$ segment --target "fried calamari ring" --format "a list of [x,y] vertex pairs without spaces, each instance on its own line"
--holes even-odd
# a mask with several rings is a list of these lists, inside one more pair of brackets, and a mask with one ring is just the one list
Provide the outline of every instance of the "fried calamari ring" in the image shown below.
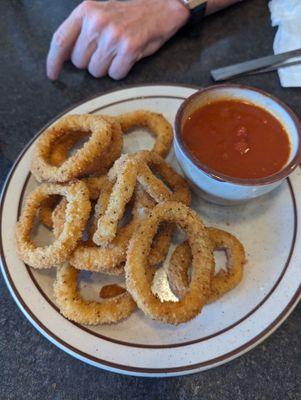
[[[166,163],[164,159],[157,154],[146,150],[135,153],[135,159],[139,162],[138,175],[138,181],[146,191],[148,193],[158,202],[170,200],[182,202],[187,205],[189,205],[191,201],[191,194],[187,183],[184,178],[177,173]],[[164,179],[163,180],[154,175],[153,171]]]
[[106,247],[100,247],[93,245],[84,243],[79,245],[72,254],[70,260],[69,259],[71,265],[80,270],[86,270],[98,272],[108,273],[112,275],[119,275],[123,273],[123,267],[120,266],[125,261],[128,244],[133,232],[131,226],[126,226],[121,228],[120,228],[114,240]]
[[[89,191],[90,200],[94,200],[99,197],[101,191],[102,194],[101,198],[103,205],[103,209],[105,209],[109,198],[112,184],[111,184],[106,176],[90,178],[83,179]],[[67,202],[65,198],[62,198],[61,200],[55,208],[51,215],[52,221],[53,231],[55,238],[58,238],[62,231],[65,222]],[[84,242],[87,243],[89,240],[91,243],[91,237],[95,230],[94,224],[95,226],[94,220],[93,223],[90,227],[88,241]],[[95,205],[95,212],[97,216],[101,211],[100,205]]]
[[101,175],[103,176],[96,176],[84,178],[82,180],[86,185],[89,191],[89,194],[90,200],[96,200],[99,198],[101,191],[103,194],[103,188],[107,186],[108,179],[106,175]]
[[[30,193],[26,200],[19,222],[17,223],[16,236],[18,251],[21,259],[27,264],[36,268],[48,268],[58,265],[67,260],[81,238],[87,222],[91,208],[88,190],[85,184],[79,180],[69,185],[49,184],[43,184]],[[56,195],[65,196],[68,202],[65,221],[63,231],[57,240],[56,239],[52,245],[41,247],[36,246],[30,239],[30,235],[36,214],[42,201],[50,195]]]
[[58,239],[61,234],[64,228],[64,223],[65,225],[67,207],[68,203],[66,198],[62,198],[61,200],[54,210],[52,214],[53,233],[55,238]]
[[121,126],[122,131],[125,133],[133,128],[138,127],[142,127],[148,129],[156,138],[155,144],[152,150],[163,157],[167,155],[170,149],[173,139],[173,131],[172,127],[168,121],[160,114],[144,110],[135,111],[120,115],[116,117],[119,122]]
[[[222,249],[226,251],[227,259],[227,270],[220,270],[217,274],[212,277],[211,286],[211,292],[208,298],[207,303],[215,301],[231,290],[239,284],[243,275],[243,266],[245,262],[245,254],[243,246],[236,237],[225,231],[215,228],[207,228],[212,245],[214,250]],[[177,246],[171,258],[167,273],[168,279],[171,289],[176,296],[180,298],[185,295],[185,293],[189,285],[188,270],[191,263],[191,252],[188,242],[184,242]]]
[[[188,186],[185,180],[179,175],[158,155],[152,152],[146,151],[142,151],[135,154],[140,163],[146,162],[151,164],[155,172],[159,174],[173,191],[173,193],[167,194],[166,198],[171,198],[173,200],[182,202],[187,205],[190,205],[191,199],[191,194]],[[150,265],[157,265],[165,259],[167,254],[172,236],[176,228],[174,224],[164,222],[159,228],[154,238],[151,249],[149,261]],[[148,202],[152,205],[148,208],[153,208],[156,203],[154,199],[155,197],[158,201],[163,198],[155,193],[160,193],[161,181],[159,181],[159,189],[153,190],[153,187],[150,191],[153,197],[145,191],[143,196],[148,197]],[[147,169],[152,176],[150,179],[158,180],[152,173],[148,166]],[[150,187],[146,183],[143,187],[140,183],[141,189]],[[166,187],[163,182],[163,190],[166,191]],[[138,176],[141,169],[139,165],[138,172]],[[142,182],[147,182],[145,178]]]
[[84,138],[88,135],[84,132],[77,132],[75,131],[65,135],[61,137],[56,141],[54,142],[52,147],[50,151],[49,160],[50,164],[55,166],[59,166],[68,159],[69,152],[79,140]]
[[[191,194],[185,179],[178,174],[156,153],[148,151],[142,151],[137,153],[136,154],[135,158],[141,162],[138,169],[138,181],[147,192],[158,202],[169,200],[179,201],[187,205],[190,205],[191,199]],[[164,223],[155,237],[153,244],[153,250],[150,254],[150,265],[156,265],[162,261],[162,254],[167,254],[171,239],[172,236],[175,230],[174,224]],[[172,190],[172,192],[168,189],[164,182],[155,176],[150,168],[150,167],[163,179]]]
[[123,136],[120,124],[115,118],[106,115],[102,117],[111,125],[112,137],[108,150],[97,159],[89,170],[87,170],[87,173],[96,173],[99,175],[103,175],[107,173],[114,163],[121,155],[122,150],[123,146]]
[[110,284],[102,287],[99,293],[99,296],[104,299],[111,298],[112,298],[125,292],[126,292],[126,289],[116,284]]
[[[86,269],[92,271],[103,272],[118,275],[124,272],[122,264],[126,261],[126,254],[129,242],[134,232],[142,219],[148,217],[155,204],[154,200],[138,185],[135,191],[134,200],[134,205],[132,211],[132,220],[126,225],[118,228],[116,236],[108,246],[104,247],[98,247],[88,242],[79,245],[71,256],[70,261],[71,265],[78,269]],[[165,259],[169,245],[166,241],[164,228],[161,229],[155,237],[151,250],[149,260],[150,264],[157,265]],[[163,244],[159,246],[162,240]]]
[[[113,164],[116,159],[120,157],[123,145],[123,136],[120,125],[116,119],[112,117],[108,116],[101,116],[111,125],[111,142],[106,152],[96,159],[90,167],[86,169],[85,174],[88,174],[97,172],[97,174],[106,174],[108,170]],[[52,165],[59,166],[67,160],[70,151],[79,140],[87,136],[86,132],[73,132],[72,134],[68,134],[62,137],[57,141],[53,145],[50,156],[50,162]]]
[[108,205],[103,215],[98,219],[97,228],[93,236],[93,241],[98,245],[106,245],[112,241],[116,235],[118,223],[122,218],[126,206],[132,197],[136,185],[137,169],[137,164],[131,155],[122,155],[115,163],[109,173],[109,179],[115,181]]
[[[109,172],[109,179],[115,182],[108,207],[104,215],[98,221],[96,232],[93,237],[93,241],[99,245],[106,245],[112,241],[116,234],[118,224],[124,212],[124,208],[132,196],[137,180],[145,190],[148,193],[158,202],[169,200],[181,201],[186,204],[190,204],[191,195],[186,181],[171,168],[166,163],[158,154],[148,151],[141,151],[131,155],[124,155],[117,160]],[[149,166],[152,166],[155,171],[161,175],[173,191],[169,190],[163,181],[154,175]]]
[[53,225],[52,220],[52,213],[55,208],[59,202],[60,200],[60,196],[51,196],[42,201],[42,202],[39,209],[39,219],[42,224],[46,227],[50,229],[52,229]]
[[175,225],[170,223],[163,222],[161,226],[159,226],[158,230],[155,235],[151,246],[151,250],[149,256],[149,265],[155,266],[163,262],[167,256],[172,236],[175,230]]
[[171,256],[168,268],[167,269],[167,276],[170,288],[175,295],[179,298],[181,298],[184,296],[189,285],[189,278],[188,274],[192,259],[192,256],[188,242],[185,241],[178,245],[177,245]]
[[116,323],[130,316],[137,306],[128,292],[126,292],[118,295],[112,298],[106,299],[100,302],[85,300],[80,296],[77,286],[79,271],[69,265],[65,265],[58,268],[56,279],[54,285],[54,293],[56,301],[61,313],[68,319],[81,324],[92,325]]
[[[71,265],[78,269],[86,269],[91,271],[95,271],[109,273],[113,275],[118,275],[123,273],[123,266],[120,265],[125,261],[127,246],[132,235],[135,224],[138,217],[135,216],[136,208],[134,207],[132,211],[133,217],[132,221],[125,226],[119,228],[115,237],[109,245],[105,247],[97,247],[89,241],[78,246],[72,255],[70,261]],[[92,235],[97,222],[97,221],[104,213],[107,208],[112,189],[112,183],[106,179],[106,183],[102,185],[97,204],[95,208],[95,216],[92,225]]]
[[[172,324],[177,324],[188,321],[200,313],[210,291],[211,272],[214,265],[213,255],[208,234],[198,214],[183,204],[178,202],[164,202],[156,206],[152,211],[149,218],[144,219],[130,241],[125,268],[126,276],[126,285],[128,290],[137,304],[147,316],[160,321]],[[146,275],[146,271],[151,244],[159,224],[162,220],[175,223],[186,232],[193,256],[192,263],[192,273],[190,285],[184,297],[178,302],[167,301],[162,303],[152,292],[149,281]]]
[[[111,141],[111,124],[107,122],[104,118],[97,116],[87,114],[85,115],[72,115],[64,117],[58,121],[55,125],[48,128],[40,137],[37,142],[32,163],[31,171],[38,181],[61,182],[67,182],[75,178],[83,176],[100,156],[105,152]],[[62,164],[59,166],[51,165],[49,158],[53,145],[55,141],[71,132],[77,132],[79,131],[84,132],[88,135],[91,133],[90,139],[84,144],[82,148],[78,150]]]
[[207,228],[211,242],[215,250],[219,249],[223,249],[226,251],[228,263],[227,267],[227,271],[221,270],[213,277],[211,285],[211,293],[208,299],[208,302],[213,302],[238,285],[242,279],[243,275],[243,267],[246,261],[244,248],[240,241],[236,237],[225,231],[214,228]]
[[[42,224],[51,230],[53,227],[53,213],[61,200],[62,200],[60,196],[52,196],[47,198],[41,203],[39,211],[39,218]],[[108,179],[104,174],[103,176],[93,177],[88,177],[81,180],[86,184],[89,191],[90,200],[94,200],[98,199],[102,188],[108,183]],[[65,221],[59,220],[56,216],[57,225],[61,224]],[[59,215],[61,217],[64,215],[60,212]]]
[[[150,253],[149,258],[149,264],[153,266],[157,265],[164,261],[167,255],[169,248],[170,243],[175,227],[171,224],[167,223],[163,223],[159,228],[155,236],[152,244]],[[135,205],[133,210],[134,214],[137,218],[144,218],[149,216],[151,210],[155,207],[156,203],[154,199],[146,192],[144,190],[140,184],[138,184],[135,190]]]

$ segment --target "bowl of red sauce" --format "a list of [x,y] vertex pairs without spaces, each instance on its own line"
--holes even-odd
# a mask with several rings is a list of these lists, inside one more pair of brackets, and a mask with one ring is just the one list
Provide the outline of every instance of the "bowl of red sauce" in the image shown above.
[[238,85],[230,85],[226,84],[208,87],[197,92],[183,102],[177,113],[175,121],[175,139],[174,143],[176,157],[184,173],[195,189],[207,200],[220,204],[234,204],[241,203],[265,194],[277,187],[301,162],[301,125],[299,120],[292,110],[278,99],[256,88]]

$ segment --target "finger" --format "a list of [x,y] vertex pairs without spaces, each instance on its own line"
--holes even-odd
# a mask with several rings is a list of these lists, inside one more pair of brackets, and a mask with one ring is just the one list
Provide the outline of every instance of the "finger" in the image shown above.
[[161,40],[157,40],[150,43],[143,49],[143,53],[139,59],[149,56],[156,52],[162,45],[162,41]]
[[111,64],[108,70],[108,75],[112,78],[116,80],[118,80],[124,78],[128,73],[135,63],[142,56],[134,57],[132,55],[128,55],[124,53],[120,53],[122,54],[117,54],[113,59]]
[[108,70],[111,64],[113,59],[117,53],[117,47],[120,42],[121,33],[120,29],[116,26],[111,25],[104,28],[101,33],[98,43],[97,49],[92,56],[88,68],[89,72],[95,77],[98,78],[107,75]]
[[47,58],[47,75],[50,79],[55,80],[58,76],[64,62],[69,58],[74,44],[80,32],[81,28],[81,17],[78,12],[72,12],[71,14],[63,23],[58,29],[53,36],[51,43],[49,52]]
[[103,48],[105,47],[98,46],[96,50],[92,56],[89,63],[88,69],[91,75],[92,75],[96,78],[98,78],[107,75],[108,71],[109,68],[115,55],[115,52],[113,48],[109,49]]
[[78,68],[83,69],[87,68],[89,62],[92,55],[95,51],[97,47],[97,43],[95,39],[91,40],[89,39],[90,35],[89,35],[85,26],[85,22],[84,22],[80,33],[73,48],[71,58],[72,63]]
[[130,55],[126,56],[125,54],[121,54],[114,58],[108,72],[111,77],[116,80],[124,78],[128,73],[135,63],[141,59],[150,55],[157,51],[161,47],[162,43],[161,40],[157,40],[148,44],[143,50],[143,52],[140,52],[136,57]]

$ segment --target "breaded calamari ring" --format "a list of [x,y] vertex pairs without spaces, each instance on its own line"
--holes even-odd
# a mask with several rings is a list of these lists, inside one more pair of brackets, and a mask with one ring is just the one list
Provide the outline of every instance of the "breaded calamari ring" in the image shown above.
[[126,292],[126,289],[116,284],[109,284],[102,287],[99,293],[99,296],[104,299],[111,298]]
[[[92,271],[103,272],[118,275],[124,272],[122,265],[126,259],[126,254],[129,242],[140,221],[148,216],[155,204],[154,200],[144,191],[138,186],[135,191],[134,200],[134,205],[132,211],[132,220],[126,225],[118,228],[116,236],[111,243],[107,246],[98,247],[88,242],[83,243],[79,245],[71,256],[69,263],[78,269],[86,269]],[[156,236],[150,252],[149,264],[156,265],[164,260],[167,254],[168,248],[164,234],[164,229],[161,229]],[[163,246],[158,246],[162,237]]]
[[172,236],[175,230],[175,225],[170,223],[163,222],[159,227],[155,235],[151,246],[151,250],[149,256],[149,265],[155,266],[163,262],[167,256]]
[[50,229],[52,229],[53,225],[52,220],[52,213],[55,208],[59,202],[61,198],[60,196],[51,196],[42,201],[39,210],[39,219],[42,224],[46,227]]
[[[155,235],[151,248],[149,259],[149,264],[154,267],[164,261],[167,255],[169,249],[170,241],[174,232],[175,226],[172,224],[166,223],[162,223]],[[134,208],[133,213],[137,218],[143,218],[148,217],[152,209],[155,207],[156,203],[154,199],[146,192],[140,184],[138,184],[135,190],[135,204]]]
[[106,177],[106,178],[103,182],[94,210],[94,217],[91,226],[89,234],[91,238],[91,242],[94,243],[93,241],[93,237],[97,228],[97,223],[98,221],[105,213],[109,203],[113,188],[113,183]]
[[[159,204],[153,209],[149,217],[143,220],[130,241],[125,268],[127,289],[130,293],[137,304],[147,316],[160,321],[172,324],[177,324],[185,322],[193,318],[201,312],[203,306],[206,302],[210,290],[211,272],[214,267],[214,262],[212,248],[208,234],[198,214],[186,206],[182,203],[170,201]],[[193,256],[192,263],[192,269],[190,285],[184,297],[178,302],[170,302],[172,301],[161,302],[152,292],[150,283],[146,275],[146,271],[151,244],[160,222],[166,221],[175,223],[186,232]]]
[[[110,199],[108,207],[104,215],[99,219],[96,231],[93,237],[93,241],[99,245],[105,245],[111,242],[116,234],[117,225],[123,214],[125,206],[131,197],[137,180],[148,194],[158,202],[169,200],[181,201],[186,204],[190,204],[191,195],[186,181],[170,167],[166,163],[163,158],[154,152],[146,151],[141,151],[131,155],[125,155],[119,158],[109,172],[108,175],[112,181],[116,180]],[[173,191],[169,190],[163,181],[155,176],[149,167],[152,166],[155,171],[160,174]]]
[[[89,191],[89,196],[90,200],[94,200],[99,197],[101,191],[103,204],[104,209],[108,204],[104,200],[108,201],[110,194],[109,188],[111,188],[111,184],[105,175],[100,177],[87,178],[82,180],[86,185]],[[64,225],[66,214],[67,201],[66,198],[62,198],[53,211],[51,215],[51,219],[52,223],[53,231],[55,238],[58,238],[62,231]],[[96,210],[99,210],[100,207],[96,205]],[[90,231],[93,230],[91,226]],[[94,233],[95,228],[92,232]]]
[[125,261],[128,244],[133,232],[133,227],[128,225],[119,229],[116,236],[108,246],[104,247],[100,247],[87,243],[83,243],[77,246],[77,247],[71,256],[69,261],[71,265],[80,270],[85,270],[108,273],[112,275],[119,275],[123,273],[123,268],[119,267]]
[[[101,153],[100,156],[93,163],[90,167],[86,169],[85,174],[96,173],[99,175],[106,174],[108,170],[113,164],[116,159],[120,157],[123,145],[123,136],[120,125],[116,119],[112,117],[108,116],[102,116],[111,126],[111,142],[105,154]],[[56,142],[53,145],[50,156],[50,164],[58,166],[67,160],[69,152],[74,145],[81,139],[86,136],[86,133],[80,132],[74,132],[72,135],[68,134],[62,137]]]
[[[120,265],[125,262],[126,250],[136,222],[135,211],[135,206],[132,211],[133,217],[132,221],[125,226],[119,228],[116,236],[108,246],[104,247],[98,247],[90,240],[79,245],[71,256],[70,261],[71,265],[78,269],[84,269],[101,272],[109,273],[113,275],[118,275],[123,273],[123,266]],[[103,215],[107,207],[112,189],[112,184],[107,178],[100,190],[98,202],[95,208],[95,216],[90,229],[90,235],[93,235],[96,228],[96,224],[100,216]]]
[[68,319],[81,324],[92,325],[116,323],[130,316],[136,308],[136,305],[129,293],[125,292],[112,298],[106,299],[100,302],[86,300],[81,297],[77,288],[79,271],[74,268],[70,265],[65,265],[56,269],[57,271],[56,279],[54,283],[54,291],[55,299],[61,313]]
[[49,160],[50,164],[55,166],[59,166],[68,159],[69,152],[76,143],[81,139],[82,139],[88,135],[84,132],[77,131],[69,133],[68,133],[57,140],[53,144],[50,151]]
[[[173,170],[173,168],[168,165],[162,157],[155,153],[150,151],[145,150],[135,153],[134,157],[139,162],[138,173],[138,177],[137,179],[147,193],[151,196],[158,202],[170,200],[182,202],[183,204],[189,205],[191,201],[191,194],[187,183],[183,177]],[[164,179],[163,180],[154,175],[153,171]]]
[[137,164],[131,156],[127,155],[123,155],[117,160],[112,168],[109,172],[109,179],[115,181],[110,197],[109,202],[104,214],[98,219],[97,228],[93,236],[93,241],[98,245],[107,245],[113,240],[116,235],[118,224],[124,213],[126,206],[132,197],[136,185],[137,169]]
[[[161,225],[155,235],[151,246],[151,250],[149,256],[149,264],[154,267],[164,261],[167,255],[169,248],[171,239],[174,232],[175,228],[174,224],[164,222]],[[137,185],[135,195],[137,200],[136,215],[141,214],[141,216],[145,217],[149,216],[150,211],[155,207],[156,203],[154,199],[146,192],[144,190],[140,184]]]
[[52,214],[53,233],[55,238],[58,238],[61,234],[63,230],[66,217],[67,205],[68,203],[66,198],[62,198],[58,205],[55,208]]
[[[39,218],[42,224],[46,226],[47,228],[52,229],[53,227],[53,213],[55,210],[56,206],[58,206],[60,201],[62,200],[60,196],[52,196],[47,198],[41,203],[39,211]],[[108,179],[104,174],[103,176],[91,177],[83,178],[82,180],[86,185],[89,191],[90,200],[94,200],[98,199],[102,187],[108,183]],[[58,220],[58,224],[60,223]]]
[[[223,249],[226,251],[227,257],[227,270],[220,270],[217,274],[212,276],[211,287],[211,292],[207,299],[207,303],[215,301],[231,290],[239,284],[243,276],[243,266],[245,262],[245,254],[243,246],[239,240],[234,236],[227,232],[216,228],[207,228],[212,245],[214,250]],[[189,285],[188,270],[191,263],[191,253],[189,245],[186,241],[176,247],[171,259],[167,272],[168,279],[171,289],[176,296],[180,298],[185,295],[185,293]]]
[[[35,268],[49,268],[60,264],[68,259],[70,255],[76,247],[78,242],[81,238],[87,222],[91,208],[88,190],[85,184],[80,181],[76,181],[68,185],[50,184],[43,184],[30,193],[27,198],[19,220],[17,224],[16,233],[17,246],[20,257],[25,263]],[[30,239],[30,235],[36,214],[42,201],[50,195],[56,195],[65,196],[68,202],[65,221],[63,231],[57,240],[48,246],[40,247],[36,246]]]
[[188,277],[189,268],[191,264],[192,256],[188,242],[185,241],[176,246],[176,247],[172,254],[167,270],[167,276],[170,288],[175,295],[179,298],[181,298],[184,296],[189,285],[189,275]]
[[211,241],[214,249],[223,249],[226,251],[228,263],[227,267],[227,271],[221,270],[212,278],[211,289],[211,293],[208,299],[208,302],[213,302],[232,289],[237,286],[242,279],[243,275],[243,267],[246,261],[244,248],[240,241],[236,237],[225,231],[215,228],[207,228],[209,235]]
[[137,127],[143,127],[148,129],[156,138],[155,144],[152,150],[164,158],[167,155],[171,147],[173,139],[173,131],[172,127],[168,121],[160,114],[153,112],[145,110],[137,110],[129,113],[116,116],[121,126],[122,131],[125,133],[131,129]]
[[[191,199],[191,194],[187,183],[183,177],[178,174],[156,153],[148,151],[140,151],[134,155],[140,164],[138,168],[138,180],[141,186],[149,192],[148,196],[154,200],[161,201],[170,199],[175,201],[179,201],[187,205],[190,205]],[[176,225],[164,222],[159,229],[154,238],[152,245],[152,250],[150,254],[150,265],[156,265],[163,261],[167,254],[172,236],[175,230],[175,226]],[[148,165],[151,166],[155,173],[159,174],[164,181],[163,182],[154,175]],[[144,161],[148,166],[143,170],[140,165],[144,165]],[[172,192],[170,192],[164,183],[165,181],[172,190]]]
[[[138,181],[149,194],[151,196],[158,202],[169,200],[179,201],[187,205],[190,205],[191,199],[191,194],[187,183],[183,177],[178,174],[156,153],[147,151],[143,151],[136,153],[136,156],[143,166],[138,168]],[[151,259],[150,261],[151,265],[156,265],[162,261],[162,254],[167,254],[171,238],[175,230],[174,224],[164,223],[155,237],[153,244],[153,250],[150,254]],[[164,182],[155,176],[150,168],[150,167],[161,177],[163,178]],[[165,181],[172,191],[168,190],[164,183]],[[158,257],[156,261],[156,256]]]
[[86,185],[89,191],[89,194],[90,200],[96,200],[98,199],[103,188],[107,186],[108,179],[106,175],[103,175],[99,176],[93,176],[81,179]]
[[[91,200],[95,199],[96,194],[99,202],[95,205],[94,212],[94,217],[92,222],[88,228],[88,239],[84,244],[94,244],[91,240],[96,228],[96,224],[95,219],[98,220],[99,216],[103,214],[107,206],[112,188],[112,184],[106,176],[95,178],[89,178],[81,180],[86,184],[89,191],[89,196]],[[52,213],[52,217],[53,233],[56,238],[61,234],[65,220],[67,202],[65,198],[62,198],[58,205],[57,205]]]
[[114,117],[103,115],[102,117],[111,125],[112,137],[111,142],[106,152],[104,153],[97,159],[95,161],[91,168],[86,173],[97,173],[97,175],[103,175],[107,173],[114,163],[121,155],[122,150],[123,146],[123,136],[120,124]]
[[[111,125],[103,118],[99,116],[87,114],[81,115],[70,115],[62,118],[53,126],[49,127],[40,137],[37,142],[34,153],[31,170],[33,174],[38,181],[61,182],[66,182],[84,175],[98,158],[105,152],[111,141],[112,132]],[[52,147],[56,140],[69,133],[79,131],[86,132],[87,135],[91,133],[89,140],[60,166],[51,165],[49,159]]]

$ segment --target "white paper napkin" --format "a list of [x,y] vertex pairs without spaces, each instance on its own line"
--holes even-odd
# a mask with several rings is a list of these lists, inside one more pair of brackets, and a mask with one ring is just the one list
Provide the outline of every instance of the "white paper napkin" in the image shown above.
[[[301,0],[271,0],[269,6],[271,14],[272,26],[278,26],[278,28],[274,41],[273,49],[275,54],[301,48]],[[279,68],[278,72],[281,84],[284,87],[301,87],[301,63],[300,65],[283,68]]]

